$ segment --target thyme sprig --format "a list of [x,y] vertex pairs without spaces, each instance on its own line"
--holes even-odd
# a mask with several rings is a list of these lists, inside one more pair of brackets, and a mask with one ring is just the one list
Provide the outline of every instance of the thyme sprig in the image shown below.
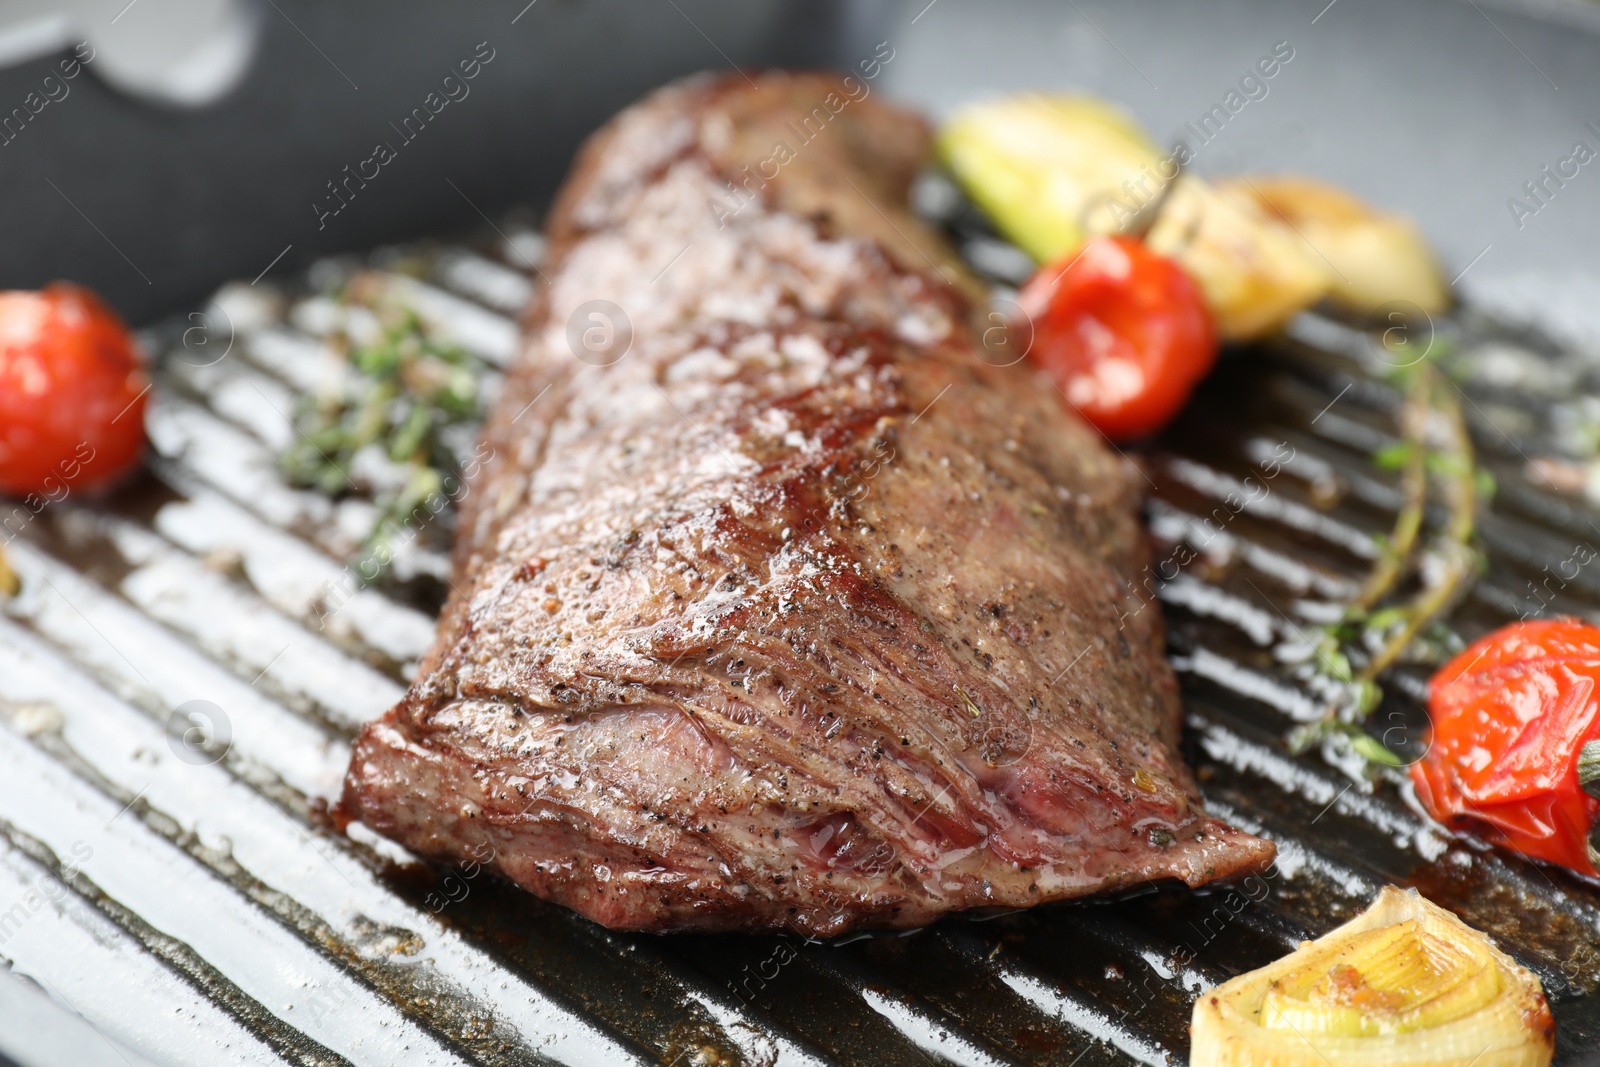
[[[473,424],[480,418],[477,387],[483,364],[458,345],[441,340],[375,276],[357,275],[338,297],[347,306],[364,306],[378,318],[379,332],[364,343],[355,343],[346,334],[335,337],[353,371],[315,395],[303,398],[296,414],[297,438],[282,456],[282,470],[290,484],[316,488],[332,496],[370,495],[379,510],[372,530],[362,546],[360,555],[386,565],[392,553],[382,551],[396,528],[406,522],[424,500],[439,492],[459,465],[444,436],[450,427]],[[384,478],[361,477],[360,468],[387,465]]]
[[[1338,622],[1324,627],[1315,650],[1316,671],[1339,684],[1349,698],[1330,703],[1321,718],[1296,728],[1289,736],[1289,749],[1298,754],[1320,744],[1354,752],[1369,774],[1379,767],[1400,768],[1403,760],[1364,729],[1365,720],[1382,700],[1379,678],[1402,659],[1460,644],[1442,620],[1484,567],[1484,557],[1476,542],[1476,511],[1492,492],[1492,480],[1477,465],[1457,391],[1427,356],[1389,375],[1404,397],[1400,418],[1401,440],[1373,457],[1379,466],[1400,471],[1401,504],[1389,535],[1379,538],[1380,552],[1365,582]],[[1446,510],[1444,522],[1419,551],[1430,496]],[[1417,590],[1398,603],[1388,603],[1415,570]]]

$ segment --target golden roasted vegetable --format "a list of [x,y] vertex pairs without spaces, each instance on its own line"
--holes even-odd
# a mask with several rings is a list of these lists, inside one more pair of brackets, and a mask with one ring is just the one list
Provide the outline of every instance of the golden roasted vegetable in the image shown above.
[[[1397,301],[1433,314],[1449,307],[1449,290],[1422,236],[1409,220],[1377,211],[1347,193],[1323,183],[1296,177],[1233,178],[1212,185],[1192,175],[1179,176],[1147,238],[1153,248],[1178,260],[1202,287],[1222,338],[1239,341],[1268,332],[1325,295],[1358,314],[1370,315]],[[942,129],[938,143],[945,163],[1006,236],[1042,263],[1073,255],[1088,236],[1125,230],[1177,174],[1182,151],[1163,157],[1128,115],[1092,97],[1025,94],[964,108]]]
[[[943,129],[938,142],[944,162],[1004,234],[1042,263],[1073,255],[1087,236],[1126,229],[1178,172],[1177,156],[1163,156],[1127,116],[1095,98],[1026,94],[964,108]],[[1238,341],[1269,331],[1325,294],[1332,280],[1327,266],[1292,230],[1260,208],[1251,197],[1217,189],[1189,174],[1178,179],[1148,240],[1153,248],[1178,260],[1202,287],[1221,337]]]
[[1164,179],[1177,172],[1170,166],[1166,175],[1157,172],[1162,162],[1154,146],[1128,115],[1095,98],[1030,93],[970,106],[957,113],[939,132],[939,150],[946,165],[1007,237],[1041,262],[1074,252],[1089,234],[1115,230],[1158,193]]
[[1323,296],[1332,281],[1327,265],[1291,229],[1269,217],[1254,201],[1231,190],[1213,186],[1187,174],[1178,181],[1146,239],[1151,248],[1177,260],[1200,284],[1220,334],[1225,340],[1242,340],[1268,333]]
[[1545,1067],[1552,1057],[1554,1024],[1536,977],[1497,949],[1488,937],[1419,895],[1387,886],[1369,909],[1350,922],[1267,967],[1240,976],[1199,996],[1192,1017],[1191,1067]]
[[1444,311],[1450,303],[1449,289],[1422,235],[1409,219],[1379,212],[1337,187],[1303,177],[1290,176],[1225,179],[1219,186],[1248,198],[1296,230],[1332,266],[1331,298],[1355,313],[1371,315],[1393,302],[1411,304],[1430,314]]

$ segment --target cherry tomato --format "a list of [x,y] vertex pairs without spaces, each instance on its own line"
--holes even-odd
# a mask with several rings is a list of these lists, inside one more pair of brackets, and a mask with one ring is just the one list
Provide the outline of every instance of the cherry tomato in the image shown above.
[[1578,766],[1583,745],[1600,739],[1600,627],[1573,619],[1524,621],[1499,629],[1464,650],[1433,677],[1430,690],[1431,741],[1425,757],[1410,769],[1420,801],[1435,818],[1449,826],[1479,828],[1490,838],[1518,853],[1559,864],[1586,875],[1598,875],[1589,836],[1600,809],[1600,801],[1583,789]]
[[148,385],[127,326],[90,291],[71,284],[57,282],[38,292],[0,291],[0,491],[19,496],[37,492],[54,499],[70,489],[91,487],[115,479],[138,461],[144,439],[144,402]]
[[1200,289],[1180,266],[1131,237],[1096,237],[1072,258],[1040,269],[1026,285],[1017,302],[1032,321],[1034,337],[1028,355],[1054,378],[1069,403],[1108,437],[1121,441],[1157,431],[1181,409],[1195,385],[1215,363],[1217,334]]

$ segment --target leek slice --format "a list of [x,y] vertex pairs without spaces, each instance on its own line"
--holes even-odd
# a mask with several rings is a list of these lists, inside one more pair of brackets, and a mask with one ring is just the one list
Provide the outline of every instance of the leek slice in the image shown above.
[[1488,937],[1415,893],[1390,886],[1359,917],[1269,966],[1240,976],[1199,996],[1191,1023],[1192,1067],[1548,1067],[1553,1051],[1554,1024],[1536,977],[1497,949]]

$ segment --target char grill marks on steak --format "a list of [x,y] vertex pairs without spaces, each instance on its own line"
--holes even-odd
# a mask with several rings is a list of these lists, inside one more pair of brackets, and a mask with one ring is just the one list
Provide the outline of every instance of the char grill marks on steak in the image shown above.
[[1172,877],[1194,885],[1266,865],[1273,847],[1203,814],[1192,778],[1176,754],[1180,711],[1155,605],[1142,598],[1145,550],[1129,468],[1029,370],[988,365],[968,323],[976,283],[906,207],[906,190],[929,147],[920,119],[872,99],[850,101],[836,76],[771,74],[697,79],[664,89],[619,116],[587,144],[550,216],[551,266],[526,323],[525,348],[484,433],[492,452],[464,503],[451,597],[435,644],[403,701],[360,734],[345,787],[346,812],[419,854],[444,861],[482,859],[526,888],[616,929],[783,929],[825,937],[856,927],[912,927],[959,908],[1028,906]]

